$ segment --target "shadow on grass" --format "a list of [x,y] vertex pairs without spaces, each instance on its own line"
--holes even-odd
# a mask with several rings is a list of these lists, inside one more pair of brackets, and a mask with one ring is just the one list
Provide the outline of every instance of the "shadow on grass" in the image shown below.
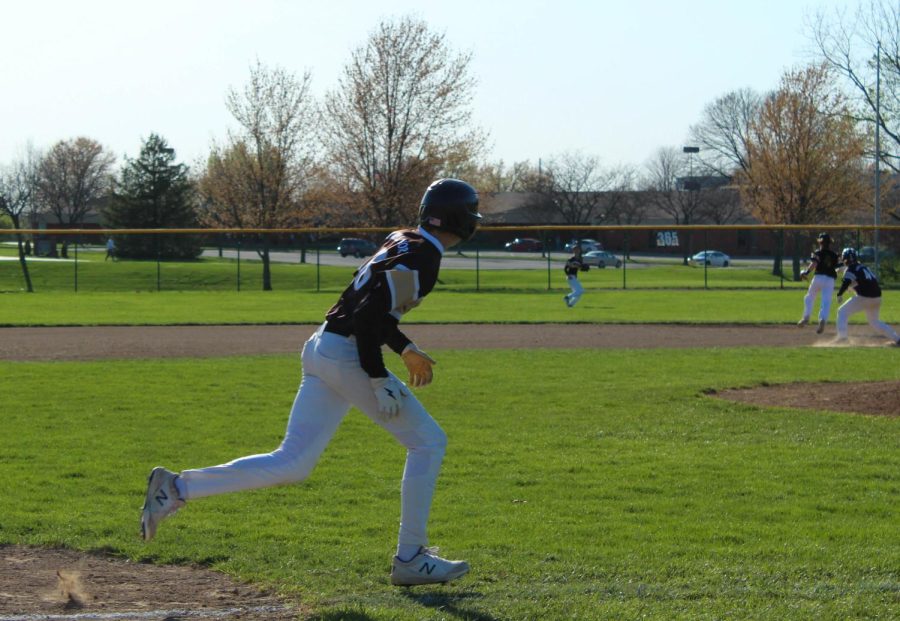
[[449,615],[470,621],[499,621],[498,617],[478,611],[464,605],[466,600],[481,597],[476,593],[449,593],[437,592],[419,593],[409,589],[404,589],[403,595],[423,607],[438,609]]

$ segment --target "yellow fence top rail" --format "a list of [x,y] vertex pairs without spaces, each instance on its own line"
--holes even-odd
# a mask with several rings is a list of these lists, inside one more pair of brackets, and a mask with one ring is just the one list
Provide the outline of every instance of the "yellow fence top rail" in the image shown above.
[[[703,230],[708,231],[719,230],[802,231],[819,230],[900,231],[900,225],[864,225],[847,223],[845,224],[813,224],[775,225],[757,224],[701,225],[650,224],[646,225],[539,225],[517,226],[479,226],[479,232],[494,232],[601,231],[618,231]],[[255,234],[309,234],[354,233],[384,233],[394,231],[397,227],[303,227],[299,228],[171,228],[137,229],[0,229],[0,235],[57,235],[61,236],[84,235],[101,236],[143,234],[192,234],[201,235],[224,234],[240,235]]]

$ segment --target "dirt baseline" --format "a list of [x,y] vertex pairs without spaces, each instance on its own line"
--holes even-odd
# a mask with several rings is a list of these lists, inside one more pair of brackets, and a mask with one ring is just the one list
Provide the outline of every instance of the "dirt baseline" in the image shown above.
[[[166,567],[134,563],[103,555],[88,555],[65,550],[10,546],[0,547],[0,621],[19,621],[81,619],[171,619],[190,618],[282,621],[306,616],[303,608],[209,570],[195,567]],[[70,361],[135,358],[231,356],[294,353],[317,327],[312,325],[281,325],[273,326],[189,326],[0,328],[0,361]],[[757,346],[770,347],[833,346],[833,336],[817,336],[813,330],[786,326],[599,325],[595,324],[493,325],[448,325],[404,324],[404,331],[426,349],[553,348],[699,348]],[[764,406],[794,407],[900,417],[900,382],[865,383],[865,391],[840,383],[779,385],[717,392],[713,396]],[[879,347],[887,344],[876,337],[855,337],[850,346]]]
[[[0,328],[0,360],[80,360],[122,358],[194,357],[290,353],[296,352],[318,326],[308,324],[295,325],[131,326]],[[760,346],[771,347],[828,346],[835,340],[833,335],[816,335],[814,330],[781,325],[750,326],[746,325],[596,324],[404,324],[403,331],[425,349],[558,348],[655,348]],[[883,346],[885,340],[872,336],[856,338],[852,344],[858,346]]]
[[[318,326],[309,324],[293,325],[135,326],[0,328],[0,360],[29,361],[66,361],[135,358],[235,356],[296,353]],[[813,329],[800,329],[792,325],[764,325],[574,324],[404,324],[403,331],[427,350],[513,348],[699,348],[759,346],[764,347],[836,347],[833,334],[817,335]],[[828,383],[819,385],[799,384],[721,392],[720,397],[764,405],[778,405],[895,416],[900,415],[899,381],[868,384],[865,391],[851,391],[846,384]],[[875,334],[853,336],[847,347],[880,347],[890,345]]]

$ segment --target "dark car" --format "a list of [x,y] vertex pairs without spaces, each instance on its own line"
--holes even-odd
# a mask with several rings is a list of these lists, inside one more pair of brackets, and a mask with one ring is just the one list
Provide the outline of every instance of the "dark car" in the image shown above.
[[342,238],[338,244],[337,249],[341,256],[345,257],[349,255],[359,258],[373,254],[377,248],[376,244],[368,240],[360,238]]
[[532,238],[516,238],[510,242],[506,243],[504,247],[506,251],[513,252],[542,252],[542,243],[540,240]]
[[[875,259],[875,248],[872,246],[864,246],[858,249],[858,254],[859,260],[865,263],[873,263]],[[879,256],[879,260],[889,260],[894,258],[895,254],[892,249],[884,247],[880,247],[878,252]]]

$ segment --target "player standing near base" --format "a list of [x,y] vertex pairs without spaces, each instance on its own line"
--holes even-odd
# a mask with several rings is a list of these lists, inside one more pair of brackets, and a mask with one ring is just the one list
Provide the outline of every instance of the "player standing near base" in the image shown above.
[[568,284],[572,292],[563,297],[568,307],[574,307],[582,295],[584,290],[578,278],[578,271],[589,271],[589,266],[582,260],[582,249],[580,242],[576,242],[573,248],[573,256],[568,259],[564,267],[564,271],[566,275]]
[[402,315],[419,304],[436,283],[443,251],[473,236],[481,217],[478,211],[478,194],[469,184],[453,178],[435,181],[424,193],[420,207],[418,229],[393,231],[371,259],[355,272],[353,280],[326,315],[326,320],[302,347],[303,377],[290,414],[285,436],[279,447],[271,453],[247,456],[222,465],[174,473],[158,466],[151,471],[140,523],[144,540],[152,539],[160,522],[190,501],[203,497],[302,481],[308,476],[351,406],[355,406],[408,449],[401,488],[401,515],[397,550],[392,562],[391,581],[394,585],[444,583],[467,574],[468,562],[442,559],[428,546],[427,523],[436,481],[447,443],[445,433],[403,382],[385,368],[381,347],[384,343],[401,356],[409,372],[409,384],[417,388],[432,382],[434,361],[398,329]]
[[801,327],[809,323],[815,299],[817,295],[821,296],[816,334],[821,334],[824,330],[830,311],[831,300],[837,275],[838,257],[836,253],[830,249],[832,239],[828,233],[820,233],[817,238],[819,249],[812,253],[809,266],[800,275],[802,279],[806,280],[809,274],[814,271],[815,275],[810,283],[807,294],[804,298],[804,313],[797,325]]
[[[846,267],[841,286],[837,294],[837,299],[839,306],[837,317],[837,332],[839,341],[846,341],[848,337],[848,325],[850,316],[859,312],[865,312],[869,325],[883,333],[898,346],[900,346],[900,336],[887,324],[880,320],[880,310],[882,298],[882,293],[876,277],[870,269],[859,262],[857,252],[852,248],[847,247],[842,251],[841,259]],[[847,302],[842,304],[842,296],[849,287],[854,289],[855,295]]]

